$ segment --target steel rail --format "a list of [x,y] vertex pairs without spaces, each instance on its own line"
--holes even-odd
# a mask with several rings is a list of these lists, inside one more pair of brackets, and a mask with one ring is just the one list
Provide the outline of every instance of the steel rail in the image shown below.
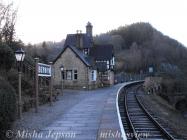
[[162,134],[167,137],[167,139],[171,140],[175,140],[175,138],[168,133],[167,130],[162,127],[159,122],[155,120],[153,116],[151,115],[140,101],[137,96],[138,95],[134,95],[139,105],[148,117],[159,129],[160,131],[161,129]]
[[130,128],[133,133],[133,139],[137,140],[141,140],[137,137],[137,133],[134,127],[131,119],[130,120],[130,116],[128,112],[127,101],[127,95],[126,92],[124,97],[125,99],[125,108],[126,112],[125,110],[127,117],[128,123]]
[[[138,107],[136,108],[141,108],[142,110],[145,114],[145,115],[153,124],[158,130],[159,132],[160,130],[161,136],[162,136],[168,139],[169,140],[175,140],[175,138],[170,134],[168,132],[165,128],[163,128],[159,122],[154,119],[152,115],[148,112],[144,106],[140,101],[137,96],[138,95],[132,95],[135,96],[135,100],[138,104]],[[130,131],[131,132],[133,133],[133,138],[131,138],[135,140],[139,140],[142,139],[138,137],[138,133],[135,128],[132,119],[131,121],[131,117],[129,113],[128,105],[127,92],[124,92],[125,96],[124,94],[124,107],[126,115],[127,120],[126,118],[126,120],[128,124]],[[137,90],[142,86],[139,86],[135,88],[135,92],[134,90],[133,93],[137,93]],[[129,87],[124,87],[127,88]]]

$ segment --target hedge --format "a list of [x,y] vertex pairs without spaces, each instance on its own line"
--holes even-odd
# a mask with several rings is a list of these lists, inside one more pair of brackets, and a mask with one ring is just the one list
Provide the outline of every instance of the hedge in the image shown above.
[[14,89],[7,81],[3,80],[4,79],[0,77],[0,139],[4,140],[5,138],[6,140],[5,134],[8,129],[10,129],[12,124],[16,117],[16,93]]

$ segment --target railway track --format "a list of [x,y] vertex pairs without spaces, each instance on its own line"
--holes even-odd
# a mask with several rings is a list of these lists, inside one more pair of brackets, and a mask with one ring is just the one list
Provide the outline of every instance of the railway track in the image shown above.
[[148,140],[152,139],[153,140],[178,140],[177,136],[168,128],[166,126],[162,125],[157,121],[158,119],[153,114],[149,113],[141,102],[138,96],[141,96],[138,94],[144,94],[143,92],[139,93],[138,90],[140,86],[141,85],[135,85],[125,89],[119,94],[118,103],[121,117],[125,132],[128,140],[141,140],[145,139]]

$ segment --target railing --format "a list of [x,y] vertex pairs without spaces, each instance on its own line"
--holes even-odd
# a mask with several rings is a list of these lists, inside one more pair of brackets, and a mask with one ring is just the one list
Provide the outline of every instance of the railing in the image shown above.
[[145,80],[146,77],[150,75],[148,74],[132,74],[126,73],[122,73],[115,76],[115,83],[120,83],[134,81]]

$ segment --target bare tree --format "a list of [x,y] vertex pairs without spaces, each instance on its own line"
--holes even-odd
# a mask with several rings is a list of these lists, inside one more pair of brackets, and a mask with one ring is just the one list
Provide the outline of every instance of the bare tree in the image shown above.
[[13,7],[13,3],[6,5],[1,2],[3,1],[0,1],[0,42],[4,42],[8,44],[8,45],[12,45],[11,44],[14,39],[15,31],[15,24],[16,20],[17,10],[14,10]]

